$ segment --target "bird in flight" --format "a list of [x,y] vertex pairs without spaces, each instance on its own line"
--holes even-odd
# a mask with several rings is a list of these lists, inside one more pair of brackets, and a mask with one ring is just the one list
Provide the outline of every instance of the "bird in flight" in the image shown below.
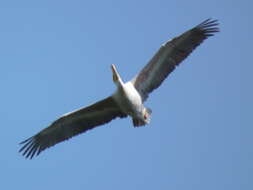
[[27,158],[32,159],[36,154],[36,156],[46,149],[79,134],[109,122],[116,118],[123,118],[131,116],[134,127],[144,126],[150,122],[151,110],[150,108],[145,107],[143,103],[147,100],[148,96],[154,89],[158,88],[168,75],[198,46],[206,39],[219,31],[217,20],[207,19],[195,27],[172,39],[164,43],[143,69],[131,80],[125,83],[124,83],[116,69],[115,65],[111,64],[112,75],[113,81],[118,89],[110,96],[90,106],[65,114],[55,121],[49,126],[33,136],[20,143],[23,145],[19,151]]

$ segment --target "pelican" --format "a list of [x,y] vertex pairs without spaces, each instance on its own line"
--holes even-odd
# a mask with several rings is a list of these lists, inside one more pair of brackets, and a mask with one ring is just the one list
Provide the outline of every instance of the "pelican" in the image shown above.
[[136,127],[142,126],[149,124],[152,112],[150,108],[145,107],[143,103],[147,100],[148,96],[154,89],[158,88],[168,75],[198,46],[206,39],[219,31],[217,20],[207,19],[195,27],[172,39],[163,44],[146,66],[131,80],[125,83],[124,83],[117,70],[114,64],[111,65],[112,75],[113,81],[118,89],[110,96],[92,105],[66,114],[62,116],[46,128],[35,135],[20,143],[22,146],[19,151],[27,158],[32,159],[35,155],[37,156],[46,149],[81,133],[83,133],[89,130],[107,123],[116,118],[124,118],[129,116],[132,118],[133,126]]

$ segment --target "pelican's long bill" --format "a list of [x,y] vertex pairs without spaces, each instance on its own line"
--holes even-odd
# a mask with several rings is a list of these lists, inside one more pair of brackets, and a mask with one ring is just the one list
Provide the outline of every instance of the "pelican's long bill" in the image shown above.
[[121,79],[118,73],[114,64],[112,64],[111,67],[113,77],[113,81],[116,83],[119,83],[117,82],[121,81]]
[[153,57],[148,63],[140,72],[140,73],[131,80],[125,83],[124,84],[114,65],[111,65],[113,80],[117,88],[115,92],[110,96],[90,106],[66,114],[59,118],[46,128],[21,143],[23,145],[19,151],[27,158],[32,158],[51,146],[66,140],[72,137],[109,122],[116,118],[123,118],[129,116],[132,118],[134,127],[144,126],[150,122],[151,109],[144,106],[144,102],[147,100],[148,96],[154,89],[158,88],[168,75],[198,46],[206,39],[219,31],[217,20],[208,19],[195,27],[187,31],[162,45]]

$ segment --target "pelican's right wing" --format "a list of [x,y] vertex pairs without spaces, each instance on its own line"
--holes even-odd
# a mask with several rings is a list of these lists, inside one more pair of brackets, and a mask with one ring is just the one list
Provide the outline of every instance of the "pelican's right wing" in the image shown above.
[[159,87],[160,85],[171,72],[198,46],[206,39],[210,36],[219,31],[217,20],[208,19],[195,27],[179,36],[167,42],[163,45],[149,62],[133,80],[131,81],[142,97],[142,100],[145,101],[150,93],[155,89]]
[[107,123],[114,119],[118,117],[122,118],[127,116],[126,114],[122,113],[120,109],[114,99],[111,96],[107,98],[87,107],[64,115],[51,124],[51,125],[32,137],[22,142],[23,146],[20,150],[26,158],[30,157],[31,159],[35,155],[39,155],[42,151],[54,145],[86,131],[92,129],[97,126]]

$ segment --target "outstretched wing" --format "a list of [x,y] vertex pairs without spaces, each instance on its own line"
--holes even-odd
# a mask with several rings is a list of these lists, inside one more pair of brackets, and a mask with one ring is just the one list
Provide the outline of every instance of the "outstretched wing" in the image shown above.
[[20,143],[24,145],[19,152],[23,152],[23,155],[27,158],[33,158],[34,155],[38,155],[44,150],[54,145],[70,138],[81,133],[85,132],[98,126],[109,122],[117,117],[126,117],[127,115],[121,112],[121,111],[112,97],[109,97],[105,99],[85,108],[66,114],[52,123],[51,125],[32,137]]
[[147,98],[149,93],[151,93],[154,89],[158,88],[165,79],[190,53],[206,39],[210,36],[219,31],[218,24],[217,20],[208,19],[195,27],[179,36],[163,44],[159,50],[149,62],[133,80],[131,81],[135,87],[141,95],[144,102]]

